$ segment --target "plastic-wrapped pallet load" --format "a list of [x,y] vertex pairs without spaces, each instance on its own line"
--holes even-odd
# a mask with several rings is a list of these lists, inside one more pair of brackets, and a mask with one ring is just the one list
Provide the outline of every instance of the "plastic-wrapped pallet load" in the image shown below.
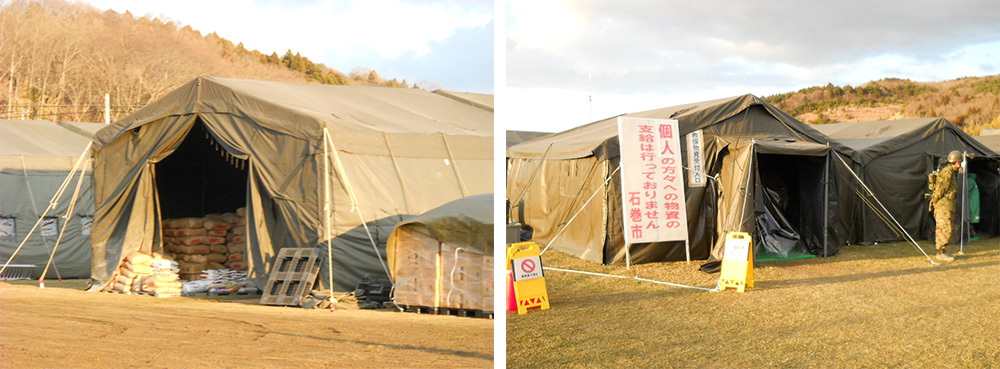
[[436,240],[410,227],[397,229],[397,247],[398,261],[394,270],[395,282],[395,302],[399,305],[433,307],[437,306],[436,291],[439,246]]
[[479,253],[455,247],[446,243],[441,243],[441,263],[440,278],[441,282],[440,297],[442,307],[482,310],[491,308],[484,305],[483,287],[484,279],[484,255]]

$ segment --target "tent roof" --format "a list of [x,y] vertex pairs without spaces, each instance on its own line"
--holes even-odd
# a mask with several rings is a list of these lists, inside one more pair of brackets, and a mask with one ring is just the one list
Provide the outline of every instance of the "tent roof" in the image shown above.
[[5,156],[63,157],[78,158],[91,140],[47,120],[0,120],[0,155]]
[[[813,126],[819,131],[856,150],[856,160],[860,163],[866,163],[876,157],[891,153],[932,138],[936,134],[949,132],[955,135],[964,143],[977,151],[977,155],[996,155],[987,146],[977,141],[946,119],[940,117],[911,119],[837,123]],[[954,148],[949,147],[938,150],[937,154],[945,154]],[[927,142],[928,146],[935,143]],[[935,151],[933,148],[927,151]]]
[[458,101],[492,112],[494,111],[494,96],[490,94],[468,93],[443,90],[434,90],[434,93],[451,98]]
[[551,132],[544,132],[522,131],[506,130],[506,147],[509,148],[514,145],[533,139],[551,134]]
[[397,228],[408,225],[419,224],[426,226],[439,241],[462,247],[470,248],[482,254],[493,255],[493,233],[494,229],[493,208],[493,193],[466,197],[453,201],[397,224]]
[[404,134],[493,137],[493,112],[434,93],[417,89],[329,85],[203,77],[199,77],[98,132],[94,139],[96,151],[125,132],[168,116],[200,114],[219,114],[239,117],[269,130],[315,142],[320,140],[324,127],[329,128],[339,150],[346,151],[365,151],[374,138],[382,139],[383,134]]
[[84,136],[89,139],[92,139],[99,130],[108,126],[108,124],[91,122],[77,122],[63,121],[58,123],[58,125],[76,133]]
[[[751,94],[663,108],[623,115],[630,117],[667,119],[677,119],[680,124],[681,135],[716,124],[743,112],[753,106],[762,106],[771,115],[793,133],[795,139],[820,143],[830,142],[837,150],[851,150],[832,141],[826,136],[763,100]],[[617,116],[561,132],[534,139],[515,145],[508,149],[507,156],[514,158],[526,158],[541,157],[551,144],[549,158],[556,159],[578,158],[596,155],[609,140],[617,140],[618,132]],[[748,127],[746,132],[729,132],[735,135],[752,135],[754,127]]]
[[1000,134],[992,134],[986,135],[976,136],[975,139],[982,144],[995,152],[1000,152]]

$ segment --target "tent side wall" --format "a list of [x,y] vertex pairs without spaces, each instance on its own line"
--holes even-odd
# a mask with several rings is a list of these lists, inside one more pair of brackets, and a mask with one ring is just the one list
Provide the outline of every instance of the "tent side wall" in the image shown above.
[[[65,158],[3,157],[0,171],[0,216],[14,220],[14,234],[0,237],[0,262],[7,262],[47,207],[60,186],[70,173],[74,159]],[[45,216],[56,218],[56,232],[64,232],[53,259],[54,268],[50,268],[46,278],[88,278],[91,273],[89,230],[94,211],[91,170],[86,170],[81,185],[80,193],[74,205],[73,214],[67,223],[66,217],[79,176],[79,171],[71,179],[62,196],[56,200],[57,206]],[[44,235],[39,226],[13,259],[11,264],[31,264],[36,266],[29,277],[39,278],[55,246],[58,235]],[[58,164],[59,169],[52,169],[52,164]],[[21,160],[26,164],[22,169]]]
[[[603,263],[608,214],[607,201],[608,191],[602,186],[610,173],[608,161],[589,156],[584,158],[563,160],[547,160],[541,163],[536,159],[509,158],[510,167],[507,178],[507,197],[513,201],[528,186],[523,196],[523,223],[534,228],[533,239],[545,245],[551,241],[578,211],[577,216],[558,237],[552,248],[592,262]],[[522,210],[514,209],[515,215]],[[592,195],[594,200],[587,203]],[[538,173],[531,178],[536,169]],[[512,203],[512,207],[520,206]]]

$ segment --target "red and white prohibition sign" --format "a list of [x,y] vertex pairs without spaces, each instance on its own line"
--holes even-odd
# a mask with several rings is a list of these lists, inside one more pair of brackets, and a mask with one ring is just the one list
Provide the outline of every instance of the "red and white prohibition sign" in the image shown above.
[[520,258],[512,260],[512,265],[514,273],[514,281],[519,281],[543,277],[543,270],[539,256],[532,256],[530,257]]

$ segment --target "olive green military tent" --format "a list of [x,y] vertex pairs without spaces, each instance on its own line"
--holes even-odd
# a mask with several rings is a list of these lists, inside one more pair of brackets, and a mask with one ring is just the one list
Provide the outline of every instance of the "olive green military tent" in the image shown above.
[[[45,120],[0,120],[0,267],[5,263],[35,266],[29,276],[39,279],[54,249],[53,266],[48,271],[46,278],[88,278],[90,274],[91,258],[89,233],[94,210],[91,169],[80,163],[84,176],[72,213],[68,215],[79,174],[72,177],[59,198],[53,199],[86,149],[90,139]],[[21,247],[25,237],[50,205],[50,200],[57,204],[45,215],[45,219]],[[57,249],[55,243],[61,230],[65,231]]]
[[[928,174],[938,168],[941,161],[954,149],[970,156],[969,167],[979,185],[983,203],[996,204],[998,200],[996,188],[998,181],[995,153],[946,119],[937,117],[933,118],[836,123],[813,126],[818,130],[854,150],[852,159],[854,170],[888,212],[910,236],[933,240],[933,216],[928,210],[928,201],[923,195],[928,192]],[[879,214],[880,205],[867,206],[864,202],[857,202],[852,216],[856,242],[866,244],[906,240],[892,219]],[[997,235],[997,208],[991,205],[988,211],[983,213],[983,231],[990,235]]]
[[279,249],[290,247],[317,247],[323,251],[320,284],[329,286],[327,259],[332,256],[334,288],[339,291],[353,290],[364,275],[386,276],[384,246],[391,231],[397,222],[462,197],[492,192],[493,112],[424,90],[411,89],[323,85],[200,77],[184,85],[97,133],[93,143],[96,211],[93,232],[93,279],[105,284],[124,256],[135,250],[158,251],[162,246],[161,219],[231,211],[239,207],[247,207],[248,262],[252,279],[262,287]]
[[[850,195],[842,192],[830,153],[829,138],[755,96],[746,95],[630,114],[625,116],[679,120],[680,135],[703,131],[704,163],[706,174],[714,178],[703,187],[691,187],[684,175],[691,259],[720,259],[725,234],[730,231],[754,232],[756,228],[766,237],[754,241],[761,247],[779,246],[786,252],[797,244],[815,255],[834,255],[846,239],[846,220],[839,215],[850,206],[841,198]],[[618,126],[616,117],[524,142],[508,149],[507,195],[518,214],[523,213],[523,219],[513,219],[533,227],[535,239],[554,248],[587,260],[608,264],[625,262],[620,177],[613,174],[619,165]],[[683,260],[687,257],[684,242],[659,242],[631,245],[632,263]],[[767,206],[768,195],[774,201],[778,206]],[[682,144],[682,154],[686,161],[688,148]],[[833,149],[850,151],[833,142]]]

